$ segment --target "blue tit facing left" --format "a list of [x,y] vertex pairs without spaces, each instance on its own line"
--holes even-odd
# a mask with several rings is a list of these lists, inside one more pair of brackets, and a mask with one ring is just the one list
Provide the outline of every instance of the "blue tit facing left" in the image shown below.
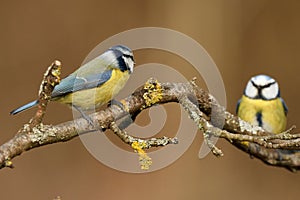
[[[65,78],[57,85],[55,87],[52,93],[51,101],[55,101],[75,107],[77,110],[82,111],[97,109],[114,98],[124,86],[133,70],[134,66],[134,60],[132,51],[128,47],[120,45],[112,47],[99,56],[90,61],[79,68],[74,72]],[[28,109],[38,104],[38,100],[35,100],[10,112],[13,115]]]
[[242,119],[254,125],[260,126],[267,131],[275,134],[280,133],[286,129],[287,121],[287,117],[286,117],[288,109],[284,101],[280,96],[280,92],[278,83],[274,79],[269,76],[265,75],[258,75],[253,77],[249,80],[245,89],[242,97],[239,101],[237,107],[237,115]]

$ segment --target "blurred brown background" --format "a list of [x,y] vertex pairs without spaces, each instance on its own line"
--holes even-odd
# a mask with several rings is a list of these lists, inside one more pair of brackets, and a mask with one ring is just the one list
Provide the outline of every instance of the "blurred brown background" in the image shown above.
[[[14,108],[35,98],[42,75],[49,64],[58,57],[63,63],[63,77],[79,66],[85,57],[98,43],[115,34],[135,27],[154,26],[169,28],[184,33],[199,42],[206,49],[218,66],[226,86],[228,109],[234,113],[236,102],[239,98],[248,79],[255,74],[266,73],[276,78],[280,83],[282,95],[289,106],[289,125],[294,124],[300,126],[298,117],[300,110],[298,103],[300,78],[298,79],[300,47],[300,5],[299,1],[281,1],[261,0],[245,1],[241,0],[187,1],[132,0],[126,1],[64,1],[48,0],[44,1],[31,0],[27,1],[6,1],[1,3],[0,12],[0,33],[1,47],[0,52],[2,93],[0,107],[0,140],[2,144],[12,137],[21,126],[31,117],[33,110],[14,116],[7,114]],[[173,164],[159,171],[145,174],[129,174],[110,169],[93,158],[87,151],[78,137],[70,142],[51,145],[30,151],[13,160],[16,169],[1,169],[0,174],[0,189],[1,199],[52,199],[59,195],[64,199],[218,199],[292,199],[300,196],[299,183],[299,173],[294,174],[282,169],[267,166],[258,160],[249,158],[249,156],[223,141],[217,142],[226,155],[220,159],[210,155],[199,161],[198,153],[203,137],[198,133],[192,145],[184,155]],[[178,68],[185,62],[176,61],[177,57],[150,51],[136,52],[136,63],[161,62]],[[72,119],[72,112],[64,106],[54,103],[49,106],[46,123],[54,124]],[[183,70],[187,67],[181,67],[187,77],[194,77]],[[161,135],[172,132],[171,127]]]

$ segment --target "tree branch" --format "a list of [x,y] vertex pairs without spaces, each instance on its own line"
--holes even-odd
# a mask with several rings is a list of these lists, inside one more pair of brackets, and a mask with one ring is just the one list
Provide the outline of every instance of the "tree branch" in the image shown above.
[[[139,154],[141,167],[144,169],[148,169],[152,162],[143,149],[177,143],[177,139],[168,137],[145,139],[136,138],[129,135],[123,130],[123,126],[117,126],[116,121],[121,119],[129,114],[134,119],[143,110],[157,104],[162,104],[172,102],[176,102],[181,105],[203,133],[205,142],[216,156],[222,156],[223,152],[210,141],[211,136],[223,138],[246,153],[261,160],[267,164],[275,166],[284,167],[290,170],[295,171],[300,169],[300,151],[300,134],[291,134],[292,129],[280,134],[276,135],[265,131],[259,127],[251,125],[228,112],[219,104],[212,95],[197,86],[194,79],[188,83],[159,83],[156,79],[151,79],[129,96],[121,101],[123,105],[123,109],[119,106],[113,105],[89,116],[93,121],[97,121],[96,125],[89,124],[86,120],[81,118],[77,119],[57,125],[45,125],[41,123],[52,91],[55,86],[59,81],[60,66],[60,62],[56,61],[48,68],[41,85],[39,95],[39,104],[38,111],[28,124],[24,125],[12,139],[0,146],[0,168],[7,167],[13,167],[11,160],[24,152],[37,147],[54,143],[68,141],[81,134],[99,129],[110,129],[124,142],[129,145]],[[224,126],[221,128],[216,125],[214,125],[215,121],[220,122],[224,119]],[[212,112],[216,115],[212,121]],[[125,126],[129,126],[128,122]]]

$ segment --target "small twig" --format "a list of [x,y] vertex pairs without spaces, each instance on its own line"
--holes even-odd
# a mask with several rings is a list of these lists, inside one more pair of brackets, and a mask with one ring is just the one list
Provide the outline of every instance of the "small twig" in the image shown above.
[[159,138],[154,138],[144,139],[138,138],[128,135],[126,131],[119,128],[115,122],[112,122],[110,125],[110,129],[124,142],[127,144],[131,145],[132,143],[137,142],[138,142],[146,144],[142,147],[145,149],[148,149],[152,147],[156,147],[165,146],[169,144],[178,144],[178,140],[175,136],[175,138],[164,137],[166,136]]
[[120,129],[116,123],[113,121],[110,125],[110,129],[124,142],[132,147],[139,155],[139,162],[141,166],[141,169],[148,170],[152,163],[151,159],[146,153],[144,150],[153,147],[165,146],[169,144],[177,144],[178,142],[177,138],[170,138],[166,137],[158,138],[142,139],[133,137],[127,134],[126,131]]
[[38,100],[39,104],[38,105],[38,109],[35,114],[35,116],[31,119],[29,123],[29,127],[32,128],[41,123],[44,116],[46,112],[47,105],[50,99],[51,99],[51,95],[54,88],[60,82],[61,66],[61,62],[57,60],[55,60],[48,68],[44,75],[43,79],[41,83],[38,95]]
[[223,152],[217,147],[216,147],[210,139],[213,132],[211,132],[211,126],[208,121],[205,120],[204,115],[195,104],[190,101],[187,96],[180,96],[179,98],[179,102],[182,106],[187,112],[192,120],[195,122],[199,129],[200,130],[203,132],[204,141],[211,150],[214,155],[218,157],[223,156]]
[[209,132],[205,132],[203,133],[204,139],[204,141],[206,145],[210,148],[212,153],[217,157],[220,157],[224,155],[222,151],[222,150],[215,146],[211,140],[212,134],[209,133]]

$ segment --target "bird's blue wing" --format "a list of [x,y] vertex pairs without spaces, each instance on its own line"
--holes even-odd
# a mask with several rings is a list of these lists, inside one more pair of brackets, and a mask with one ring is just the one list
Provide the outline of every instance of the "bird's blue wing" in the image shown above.
[[73,73],[67,77],[61,80],[60,84],[55,87],[52,94],[52,98],[58,97],[69,93],[78,91],[97,87],[109,80],[111,76],[112,70],[119,67],[118,59],[123,55],[120,51],[107,50],[107,51],[82,66]]
[[286,116],[288,112],[288,108],[285,102],[282,98],[279,99],[281,100],[285,113]]
[[237,103],[236,108],[236,115],[238,112],[241,101],[241,98]]
[[93,88],[98,87],[103,84],[111,78],[112,70],[109,69],[99,74],[95,74],[85,75],[84,77],[79,75],[76,73],[74,73],[62,80],[54,89],[52,93],[52,98],[58,97],[69,93]]

